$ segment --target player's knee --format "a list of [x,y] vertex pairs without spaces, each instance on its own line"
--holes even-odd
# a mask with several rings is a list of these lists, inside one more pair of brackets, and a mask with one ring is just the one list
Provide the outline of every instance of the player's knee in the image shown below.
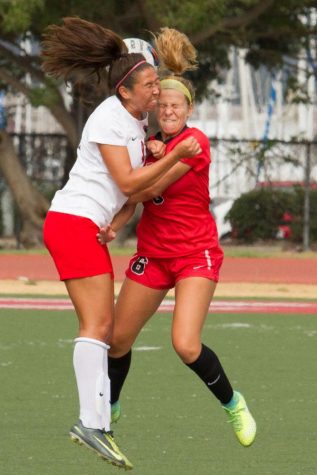
[[131,348],[132,344],[129,338],[125,337],[124,335],[120,335],[115,332],[114,332],[111,339],[110,340],[110,350],[109,352],[110,356],[115,357],[120,357],[128,353]]
[[201,349],[201,345],[194,342],[189,339],[185,338],[181,338],[177,337],[172,339],[173,346],[176,352],[183,362],[187,364],[192,362],[196,360],[198,357],[200,353]]
[[92,338],[102,341],[106,342],[108,345],[112,336],[113,324],[111,320],[99,321],[90,321],[80,324],[80,333]]

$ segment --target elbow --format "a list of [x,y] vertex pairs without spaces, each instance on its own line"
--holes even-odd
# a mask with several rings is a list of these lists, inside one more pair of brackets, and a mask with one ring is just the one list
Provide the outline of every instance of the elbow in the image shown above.
[[137,192],[131,188],[127,187],[123,187],[125,188],[121,188],[121,192],[128,198],[129,198],[134,194]]
[[128,198],[138,191],[138,190],[134,189],[137,188],[129,183],[124,183],[126,184],[121,184],[119,187],[121,192]]
[[128,198],[135,193],[139,191],[140,185],[128,176],[129,177],[123,178],[125,177],[120,177],[120,178],[116,183],[121,192]]

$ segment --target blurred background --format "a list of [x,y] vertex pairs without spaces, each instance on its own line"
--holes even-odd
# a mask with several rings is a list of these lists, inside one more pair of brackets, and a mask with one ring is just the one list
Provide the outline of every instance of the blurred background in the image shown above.
[[[166,0],[163,4],[156,0],[84,0],[56,2],[52,0],[16,0],[9,2],[0,1],[0,247],[5,248],[33,248],[42,246],[42,225],[52,196],[65,182],[75,158],[81,130],[91,110],[110,93],[104,84],[82,83],[88,99],[85,104],[78,100],[78,91],[75,86],[51,80],[41,71],[40,42],[45,28],[52,23],[60,23],[65,16],[78,16],[112,29],[124,38],[135,37],[151,41],[151,32],[157,33],[162,26],[174,27],[187,34],[198,51],[199,69],[187,76],[195,83],[197,91],[196,108],[189,125],[202,129],[210,139],[212,155],[210,179],[211,210],[216,219],[221,241],[228,244],[281,243],[287,248],[317,251],[317,11],[316,1],[304,0],[194,0]],[[122,246],[134,237],[138,214],[117,238],[117,244]]]

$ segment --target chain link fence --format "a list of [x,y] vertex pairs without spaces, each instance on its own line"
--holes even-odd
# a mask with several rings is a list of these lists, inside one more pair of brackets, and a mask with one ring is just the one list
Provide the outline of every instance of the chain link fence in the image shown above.
[[[317,185],[317,142],[301,142],[297,141],[285,142],[276,140],[270,141],[264,141],[210,138],[212,157],[210,180],[210,192],[212,201],[216,203],[227,200],[235,200],[242,194],[261,186],[272,186],[286,189],[296,183],[306,189]],[[64,174],[64,167],[68,151],[66,136],[59,134],[13,134],[12,138],[19,158],[32,182],[50,199],[55,190],[61,187]],[[1,234],[9,234],[13,232],[12,228],[16,211],[9,192],[6,187],[4,180],[0,178],[1,207],[2,225],[0,229]],[[303,213],[306,217],[304,221],[309,228],[309,193],[307,193]]]
[[224,197],[236,199],[243,193],[250,191],[256,187],[267,185],[285,187],[295,184],[305,186],[306,181],[312,184],[317,183],[317,142],[285,142],[276,140],[268,141],[258,141],[227,139],[218,140],[211,138],[212,161],[210,177],[211,198]]

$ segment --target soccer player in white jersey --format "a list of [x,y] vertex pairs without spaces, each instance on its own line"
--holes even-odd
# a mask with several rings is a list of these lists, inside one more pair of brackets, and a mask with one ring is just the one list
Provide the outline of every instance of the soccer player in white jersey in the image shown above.
[[110,388],[107,364],[107,354],[112,333],[114,297],[112,264],[107,247],[97,242],[96,234],[100,226],[110,222],[131,195],[152,185],[184,156],[193,156],[200,152],[200,146],[195,139],[189,138],[151,167],[142,167],[145,157],[145,132],[147,125],[147,113],[155,108],[159,94],[159,80],[155,68],[147,62],[142,54],[129,53],[123,40],[115,33],[96,24],[77,18],[65,18],[61,26],[51,25],[46,32],[43,42],[43,69],[49,74],[56,78],[72,79],[76,73],[100,74],[108,67],[108,82],[113,95],[101,103],[90,116],[84,128],[78,150],[77,158],[64,188],[56,192],[44,224],[44,241],[53,258],[61,279],[65,284],[79,319],[79,332],[75,342],[73,361],[79,396],[80,413],[78,422],[71,428],[70,434],[72,439],[91,448],[107,461],[119,467],[130,469],[132,465],[115,443],[110,428]]

